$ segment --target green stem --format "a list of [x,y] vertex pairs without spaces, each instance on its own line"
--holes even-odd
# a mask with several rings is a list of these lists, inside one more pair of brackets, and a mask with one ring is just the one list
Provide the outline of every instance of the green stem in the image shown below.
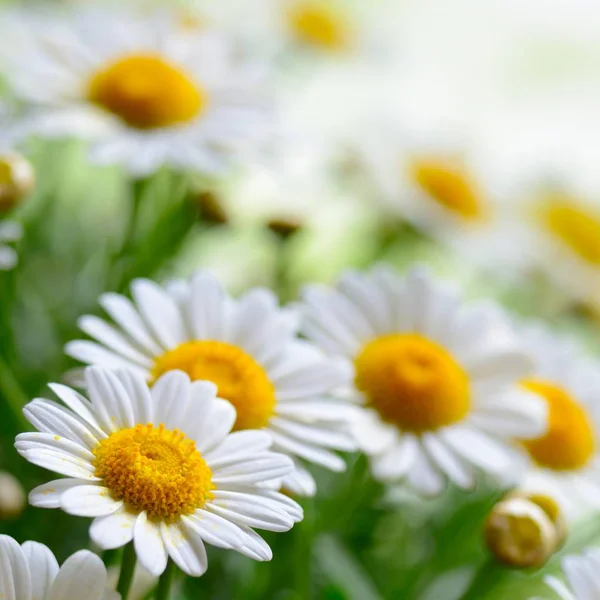
[[117,590],[121,595],[122,600],[127,600],[128,595],[133,581],[136,563],[136,554],[133,542],[131,542],[125,546],[123,553],[119,578],[117,585]]
[[14,417],[17,424],[25,431],[31,428],[23,414],[22,410],[26,403],[30,400],[23,390],[3,357],[0,356],[0,393],[4,398]]
[[485,597],[485,594],[502,581],[513,571],[497,563],[494,559],[490,558],[479,567],[469,587],[466,592],[462,597],[463,600],[479,600]]
[[156,600],[169,600],[170,592],[174,577],[175,570],[175,565],[171,559],[169,559],[165,570],[159,579],[156,595]]

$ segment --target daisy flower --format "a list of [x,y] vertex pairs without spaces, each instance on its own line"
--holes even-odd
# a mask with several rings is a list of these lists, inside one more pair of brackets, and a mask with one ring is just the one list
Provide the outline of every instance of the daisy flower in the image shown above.
[[118,600],[121,595],[107,588],[107,571],[101,559],[90,551],[84,550],[77,552],[67,559],[60,568],[55,557],[49,548],[42,544],[29,541],[20,545],[12,538],[6,535],[0,535],[0,598],[7,600],[71,600],[75,598],[85,598],[89,600]]
[[545,581],[552,590],[557,593],[561,600],[595,600],[600,597],[600,581],[598,578],[598,572],[600,568],[600,551],[596,548],[589,548],[582,555],[576,556],[575,555],[567,556],[562,560],[562,569],[568,584],[566,585],[556,577],[550,576],[546,577]]
[[352,408],[348,403],[328,397],[338,388],[347,385],[350,368],[345,362],[329,359],[307,342],[296,340],[299,319],[293,311],[278,307],[275,295],[264,289],[253,289],[237,300],[228,296],[216,278],[206,272],[199,272],[189,281],[177,281],[164,288],[149,280],[135,280],[131,287],[133,302],[122,296],[110,293],[102,296],[99,301],[115,324],[93,316],[85,316],[78,321],[81,329],[97,341],[72,341],[66,347],[66,352],[80,361],[110,368],[125,368],[139,375],[152,385],[161,374],[178,369],[187,373],[192,380],[208,380],[216,384],[219,396],[229,401],[237,411],[234,430],[263,429],[271,435],[276,450],[294,457],[297,469],[284,479],[285,488],[297,494],[314,495],[316,488],[314,480],[301,461],[308,461],[336,471],[345,470],[345,462],[329,449],[352,450],[356,445],[345,428]]
[[596,401],[600,390],[600,367],[597,362],[583,356],[581,351],[569,341],[560,338],[541,325],[532,325],[521,330],[523,344],[534,361],[534,369],[522,382],[522,386],[539,397],[547,405],[549,418],[548,430],[542,435],[522,443],[533,463],[533,469],[522,484],[525,489],[548,493],[557,499],[567,514],[585,506],[600,507],[600,411]]
[[221,170],[232,160],[261,149],[272,132],[272,112],[265,96],[265,70],[262,65],[250,65],[241,61],[228,41],[207,30],[186,32],[175,15],[164,12],[142,16],[116,9],[109,11],[83,9],[68,16],[50,16],[41,22],[33,17],[27,27],[29,43],[12,56],[6,48],[8,82],[17,98],[28,109],[16,137],[34,134],[44,136],[83,136],[93,140],[92,157],[96,162],[125,164],[134,175],[147,175],[163,165],[212,173]]
[[207,558],[204,543],[235,550],[257,560],[271,560],[271,550],[253,528],[287,532],[302,516],[302,510],[293,500],[265,486],[291,471],[293,464],[289,458],[270,451],[271,437],[259,431],[230,433],[236,417],[232,404],[216,398],[216,386],[206,381],[191,382],[185,372],[171,372],[159,378],[151,391],[140,376],[127,371],[116,372],[91,366],[85,373],[89,400],[66,386],[56,384],[49,386],[68,408],[47,399],[35,399],[24,407],[24,415],[40,432],[18,434],[15,445],[19,453],[32,463],[66,476],[34,489],[30,494],[30,503],[41,508],[61,508],[70,514],[94,518],[90,531],[91,539],[102,549],[118,548],[132,541],[140,563],[154,576],[165,570],[169,556],[187,575],[200,576],[207,570]]
[[390,482],[404,477],[412,487],[421,493],[436,494],[443,490],[448,479],[464,489],[474,486],[475,466],[496,475],[504,476],[514,467],[517,456],[511,440],[516,436],[537,436],[546,429],[544,402],[515,385],[529,370],[530,362],[514,336],[503,314],[493,305],[462,306],[457,291],[436,282],[420,269],[412,270],[404,280],[388,270],[375,269],[365,274],[349,273],[342,277],[335,288],[309,286],[304,293],[304,333],[330,355],[347,357],[354,363],[354,398],[363,408],[361,417],[354,422],[355,434],[364,451],[372,457],[372,471],[378,479]]
[[0,270],[8,270],[14,267],[17,263],[17,253],[10,247],[6,243],[18,241],[22,235],[22,228],[20,224],[12,221],[0,221]]

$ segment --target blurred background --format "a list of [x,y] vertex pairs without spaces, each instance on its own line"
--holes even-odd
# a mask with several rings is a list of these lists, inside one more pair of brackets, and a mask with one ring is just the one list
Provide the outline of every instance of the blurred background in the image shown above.
[[[495,298],[516,314],[543,319],[597,354],[600,327],[600,5],[592,0],[249,0],[169,2],[32,2],[3,0],[0,9],[0,219],[22,224],[20,240],[6,242],[18,255],[18,266],[0,272],[0,469],[17,478],[0,489],[0,531],[21,539],[35,539],[49,545],[61,559],[88,544],[86,521],[23,506],[23,493],[48,477],[19,457],[12,447],[15,434],[29,427],[19,416],[19,408],[76,365],[62,353],[65,342],[78,337],[77,317],[99,312],[98,295],[109,290],[127,293],[132,278],[150,277],[165,281],[205,267],[218,275],[234,295],[259,284],[274,288],[283,301],[294,300],[305,282],[333,282],[342,270],[386,262],[402,271],[419,261],[461,284],[468,296]],[[98,9],[112,14],[113,23],[147,17],[179,27],[182,40],[214,30],[227,41],[236,60],[249,63],[265,77],[260,86],[271,129],[267,146],[237,155],[219,170],[178,168],[166,163],[140,175],[116,160],[97,164],[83,130],[53,135],[32,126],[31,95],[22,94],[21,75],[61,77],[50,63],[59,54],[65,65],[78,51],[62,21]],[[473,585],[474,572],[489,560],[481,540],[482,522],[502,493],[483,482],[473,494],[451,489],[438,500],[421,501],[402,491],[387,491],[371,480],[363,457],[351,455],[345,475],[316,471],[322,494],[305,502],[306,520],[289,534],[272,538],[275,560],[263,565],[213,549],[206,577],[184,581],[180,598],[245,599],[433,600],[553,597],[541,584],[543,574],[557,570],[558,556],[540,571],[519,571],[486,565],[486,576],[496,582],[483,597]],[[598,517],[574,526],[565,551],[600,539]],[[34,169],[20,181],[12,152],[17,150]],[[118,562],[118,555],[107,553],[107,563]],[[102,39],[102,20],[94,31]]]

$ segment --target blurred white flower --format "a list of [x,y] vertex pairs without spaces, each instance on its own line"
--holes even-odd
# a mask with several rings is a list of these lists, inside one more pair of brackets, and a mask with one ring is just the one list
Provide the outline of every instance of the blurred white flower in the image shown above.
[[600,437],[600,413],[597,400],[600,389],[600,366],[597,362],[585,357],[575,344],[559,337],[541,324],[518,328],[524,345],[534,362],[534,368],[523,382],[523,387],[538,396],[547,404],[549,416],[548,429],[540,438],[524,441],[523,445],[529,454],[532,462],[531,471],[522,484],[525,490],[549,493],[560,503],[570,519],[583,508],[600,508],[600,449],[597,444]]
[[546,430],[545,404],[532,394],[517,388],[516,383],[529,372],[530,362],[501,311],[495,305],[463,306],[456,290],[433,280],[420,269],[413,270],[404,280],[389,270],[375,269],[364,274],[349,273],[342,277],[335,288],[309,286],[304,295],[304,333],[330,355],[346,357],[354,362],[355,371],[354,400],[365,408],[354,422],[354,432],[363,450],[371,456],[373,474],[384,482],[404,479],[420,493],[437,494],[444,490],[448,480],[463,488],[474,487],[476,468],[504,478],[511,470],[513,478],[523,458],[512,445],[514,436],[534,437]]
[[223,169],[232,162],[264,151],[274,133],[273,112],[265,77],[265,64],[249,64],[237,55],[231,42],[208,30],[187,31],[175,14],[163,12],[140,15],[114,8],[110,10],[82,10],[66,16],[50,15],[41,25],[35,17],[26,24],[29,43],[10,54],[10,47],[0,51],[6,57],[8,85],[27,110],[13,135],[18,138],[34,134],[42,136],[80,136],[93,140],[92,157],[96,162],[125,164],[135,175],[146,175],[164,164],[179,168],[212,173]]
[[118,600],[121,595],[107,588],[107,571],[101,559],[90,551],[82,550],[69,557],[60,568],[56,559],[50,549],[40,543],[28,541],[20,546],[14,539],[6,535],[0,535],[0,571],[3,575],[0,579],[0,598],[20,600],[37,600],[41,599],[68,600],[75,598],[86,598],[86,600]]
[[596,548],[590,548],[580,555],[569,555],[562,559],[562,569],[567,582],[567,585],[554,576],[547,576],[545,580],[548,586],[559,596],[561,600],[596,600],[600,595],[600,582],[598,578],[598,572],[600,569],[600,551]]

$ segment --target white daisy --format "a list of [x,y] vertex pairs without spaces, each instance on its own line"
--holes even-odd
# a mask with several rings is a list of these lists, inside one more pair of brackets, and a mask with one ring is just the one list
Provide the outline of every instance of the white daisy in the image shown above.
[[365,408],[355,425],[355,434],[365,452],[371,455],[373,473],[378,479],[390,481],[405,478],[418,492],[436,494],[443,490],[448,479],[465,489],[474,485],[475,466],[503,477],[517,464],[511,438],[539,435],[546,428],[544,403],[514,385],[527,374],[530,364],[501,312],[493,305],[461,306],[458,291],[434,281],[421,270],[415,269],[404,280],[388,270],[376,269],[365,274],[347,273],[334,289],[309,285],[304,295],[304,333],[330,355],[343,356],[353,361],[355,369],[354,397]]
[[21,225],[12,221],[0,221],[0,270],[8,270],[14,267],[17,262],[17,255],[14,249],[5,244],[17,241],[21,238],[23,231]]
[[345,462],[329,449],[350,450],[356,447],[345,427],[352,408],[348,403],[328,397],[338,388],[347,385],[350,370],[345,361],[331,360],[309,343],[297,339],[298,319],[295,312],[279,307],[274,293],[264,289],[254,289],[236,300],[228,296],[218,281],[211,275],[199,271],[190,281],[176,281],[165,289],[150,280],[135,280],[131,287],[133,303],[123,296],[111,293],[101,296],[100,303],[117,326],[93,316],[85,316],[78,321],[81,329],[97,341],[73,341],[66,345],[66,352],[82,362],[113,368],[126,368],[152,382],[163,373],[176,369],[184,370],[192,379],[210,380],[217,385],[219,396],[231,402],[237,410],[235,430],[264,429],[272,436],[274,448],[295,458],[298,469],[290,476],[283,479],[285,487],[296,494],[311,495],[315,493],[315,480],[302,465],[301,459],[337,471],[345,470]]
[[568,585],[567,586],[557,578],[553,576],[546,577],[545,581],[552,590],[557,593],[561,600],[597,600],[600,596],[600,581],[598,577],[598,573],[600,569],[600,550],[596,548],[589,548],[582,555],[576,556],[575,555],[567,556],[562,560],[562,569]]
[[85,374],[90,401],[66,386],[55,384],[50,387],[68,408],[47,399],[35,399],[24,408],[25,417],[41,432],[19,434],[15,444],[17,451],[30,462],[66,476],[34,489],[30,494],[31,505],[46,508],[61,508],[70,514],[94,518],[90,531],[91,539],[102,549],[118,548],[132,541],[141,564],[152,574],[159,575],[165,570],[169,556],[186,574],[200,577],[208,567],[204,542],[224,548],[233,549],[257,560],[271,560],[271,549],[251,528],[287,532],[302,516],[302,510],[293,500],[265,486],[292,470],[294,463],[287,457],[270,451],[271,438],[259,431],[230,433],[236,417],[232,404],[216,398],[216,386],[206,381],[191,382],[186,374],[178,371],[166,374],[157,381],[151,392],[141,377],[128,371],[112,371],[91,366]]
[[50,549],[40,543],[28,541],[20,546],[14,539],[6,535],[0,535],[0,597],[4,600],[71,600],[75,598],[85,598],[89,600],[118,600],[121,595],[107,588],[107,571],[101,559],[90,551],[84,550],[77,552],[67,559],[60,568],[56,559]]
[[2,52],[8,55],[7,77],[13,92],[28,110],[16,135],[22,137],[33,133],[43,136],[83,135],[93,141],[92,158],[101,163],[123,163],[136,175],[146,175],[164,164],[177,168],[214,172],[223,168],[232,160],[261,149],[272,133],[272,112],[266,99],[265,70],[263,66],[244,64],[228,41],[207,30],[185,32],[176,16],[163,12],[142,17],[115,8],[111,11],[81,10],[69,16],[49,16],[41,23],[33,17],[27,25],[29,43],[10,56],[10,47]]
[[496,267],[500,265],[520,265],[525,263],[520,241],[525,239],[524,229],[511,211],[513,192],[504,175],[498,172],[490,155],[481,144],[467,141],[453,131],[435,130],[429,133],[386,124],[363,137],[363,142],[354,144],[367,179],[386,212],[406,220],[418,230],[450,248],[472,263]]
[[547,404],[549,417],[548,430],[541,437],[526,441],[524,445],[532,460],[533,466],[523,485],[525,489],[548,493],[558,500],[568,514],[585,507],[600,508],[600,409],[597,400],[600,389],[600,365],[595,361],[583,356],[582,352],[569,341],[560,338],[541,325],[533,325],[520,330],[524,345],[534,362],[534,369],[523,382],[524,387],[537,395]]

